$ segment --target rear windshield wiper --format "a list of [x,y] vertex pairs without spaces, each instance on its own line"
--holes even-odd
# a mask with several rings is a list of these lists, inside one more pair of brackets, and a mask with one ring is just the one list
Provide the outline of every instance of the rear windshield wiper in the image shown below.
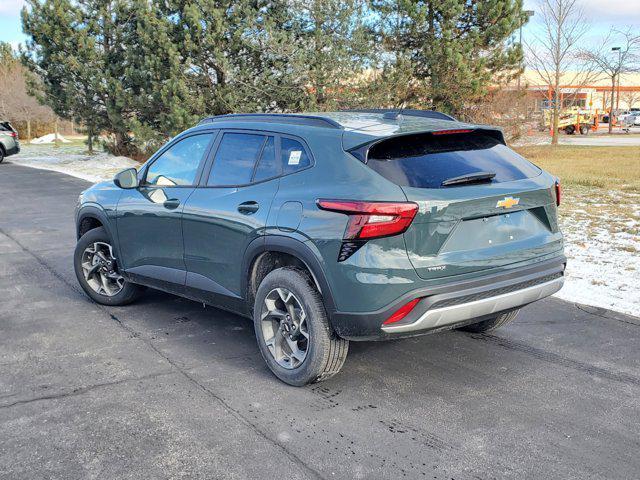
[[441,186],[450,186],[464,184],[469,183],[473,183],[490,182],[496,175],[496,173],[488,172],[476,172],[470,174],[454,177],[444,180],[441,184]]

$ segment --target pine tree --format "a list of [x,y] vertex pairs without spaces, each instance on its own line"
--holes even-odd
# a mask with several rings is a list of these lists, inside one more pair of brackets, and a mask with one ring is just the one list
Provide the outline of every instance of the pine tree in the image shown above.
[[[377,35],[385,50],[383,57],[388,56],[392,58],[382,69],[389,78],[396,67],[415,79],[405,96],[410,106],[423,107],[425,101],[433,108],[458,115],[463,114],[465,105],[478,99],[485,94],[490,83],[502,76],[513,75],[518,70],[522,57],[521,46],[508,44],[508,39],[524,20],[521,0],[374,0],[374,8],[378,15]],[[429,93],[418,103],[411,92],[417,86],[422,86]]]
[[35,75],[31,82],[31,91],[41,101],[52,108],[56,114],[63,118],[75,120],[86,124],[89,135],[89,148],[92,149],[92,140],[99,130],[106,126],[104,115],[100,115],[100,111],[104,109],[97,94],[98,80],[95,73],[97,66],[97,58],[92,48],[93,40],[89,29],[84,25],[82,12],[67,0],[57,0],[44,3],[35,1],[30,3],[31,10],[24,9],[22,13],[23,29],[31,37],[27,42],[27,51],[22,53],[23,62]]
[[305,107],[311,110],[327,110],[345,107],[357,106],[363,102],[362,93],[363,86],[368,80],[365,75],[365,67],[369,59],[369,33],[363,20],[365,13],[365,4],[359,0],[295,0],[291,2],[291,17],[290,26],[293,39],[292,50],[290,55],[292,70],[305,88]]
[[109,65],[112,76],[120,85],[121,89],[118,96],[125,107],[125,126],[132,133],[138,147],[147,151],[155,149],[169,137],[173,136],[194,124],[196,117],[193,113],[192,97],[187,84],[183,58],[173,37],[173,25],[164,15],[156,3],[145,0],[129,0],[117,4],[115,20],[120,36],[119,40],[120,48]]
[[189,69],[190,88],[200,100],[197,104],[203,109],[202,114],[215,114],[249,111],[293,111],[334,108],[339,105],[348,104],[357,94],[354,84],[362,70],[363,59],[367,44],[361,18],[363,6],[360,0],[326,0],[294,1],[242,0],[234,2],[232,8],[219,0],[200,0],[197,4],[190,0],[168,0],[165,5],[165,15],[175,20],[174,43],[179,45]]
[[155,148],[159,142],[191,125],[194,118],[190,111],[190,94],[187,88],[181,56],[172,41],[172,24],[161,13],[156,3],[143,0],[85,0],[74,2],[67,0],[29,0],[30,8],[22,11],[24,32],[30,36],[22,61],[37,75],[41,83],[44,101],[61,117],[75,120],[85,125],[91,137],[101,131],[110,132],[115,140],[110,146],[114,153],[134,155]]
[[258,50],[264,37],[261,16],[268,16],[271,9],[269,5],[262,6],[255,2],[244,0],[233,2],[232,6],[219,0],[168,0],[161,5],[164,16],[173,19],[172,41],[179,49],[184,62],[184,68],[188,70],[187,79],[189,89],[196,100],[193,104],[194,111],[202,115],[220,114],[238,111],[259,109],[257,105],[264,105],[273,93],[264,77],[267,70],[264,55]]

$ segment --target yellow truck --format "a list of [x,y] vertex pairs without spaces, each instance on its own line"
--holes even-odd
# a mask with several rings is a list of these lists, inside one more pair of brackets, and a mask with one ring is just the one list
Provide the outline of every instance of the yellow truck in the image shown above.
[[[591,113],[586,111],[582,111],[575,109],[570,110],[562,110],[559,117],[558,130],[570,135],[574,134],[578,132],[583,135],[588,134],[590,130],[594,128],[595,124],[595,116]],[[545,110],[545,126],[551,129],[553,111],[551,110]]]

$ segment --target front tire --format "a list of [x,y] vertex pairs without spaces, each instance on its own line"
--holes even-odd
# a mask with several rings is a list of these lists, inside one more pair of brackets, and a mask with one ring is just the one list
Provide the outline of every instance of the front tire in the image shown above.
[[475,333],[482,333],[494,331],[513,320],[518,314],[519,310],[514,310],[509,312],[501,314],[487,320],[461,327],[459,330]]
[[325,380],[338,373],[343,365],[348,352],[348,341],[337,336],[330,326],[322,299],[311,278],[301,269],[285,267],[270,272],[262,281],[256,294],[254,309],[254,324],[257,341],[262,355],[270,370],[281,380],[289,385],[300,386]]
[[5,157],[5,153],[3,148],[0,145],[0,163],[2,163]]
[[142,292],[142,287],[127,281],[119,274],[117,261],[114,256],[111,239],[103,227],[99,227],[88,231],[79,240],[74,251],[74,268],[77,279],[86,294],[96,302],[103,305],[114,306],[126,305],[136,300]]

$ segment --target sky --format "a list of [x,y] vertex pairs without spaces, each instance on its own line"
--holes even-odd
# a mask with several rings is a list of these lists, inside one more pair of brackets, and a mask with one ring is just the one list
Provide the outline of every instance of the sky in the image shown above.
[[[640,34],[640,0],[578,0],[590,22],[590,30],[586,42],[593,43],[604,37],[612,26],[620,28],[627,26],[634,26]],[[20,11],[26,0],[0,0],[0,41],[10,42],[14,47],[26,40],[21,30]],[[536,28],[537,21],[535,15],[532,20],[523,30],[523,38],[527,40],[527,34],[531,37]],[[538,0],[525,0],[525,8],[535,11]]]
[[9,42],[16,48],[19,42],[24,42],[25,37],[22,33],[20,15],[20,11],[24,4],[24,0],[0,0],[0,41]]
[[[640,0],[578,0],[578,3],[584,12],[585,18],[589,25],[589,30],[584,39],[585,43],[594,44],[602,40],[610,31],[612,27],[619,29],[625,29],[625,27],[633,27],[638,34],[640,34]],[[528,34],[529,42],[540,27],[540,17],[534,14],[530,22],[523,30],[523,38],[526,42]],[[524,9],[535,11],[539,0],[524,0]]]

